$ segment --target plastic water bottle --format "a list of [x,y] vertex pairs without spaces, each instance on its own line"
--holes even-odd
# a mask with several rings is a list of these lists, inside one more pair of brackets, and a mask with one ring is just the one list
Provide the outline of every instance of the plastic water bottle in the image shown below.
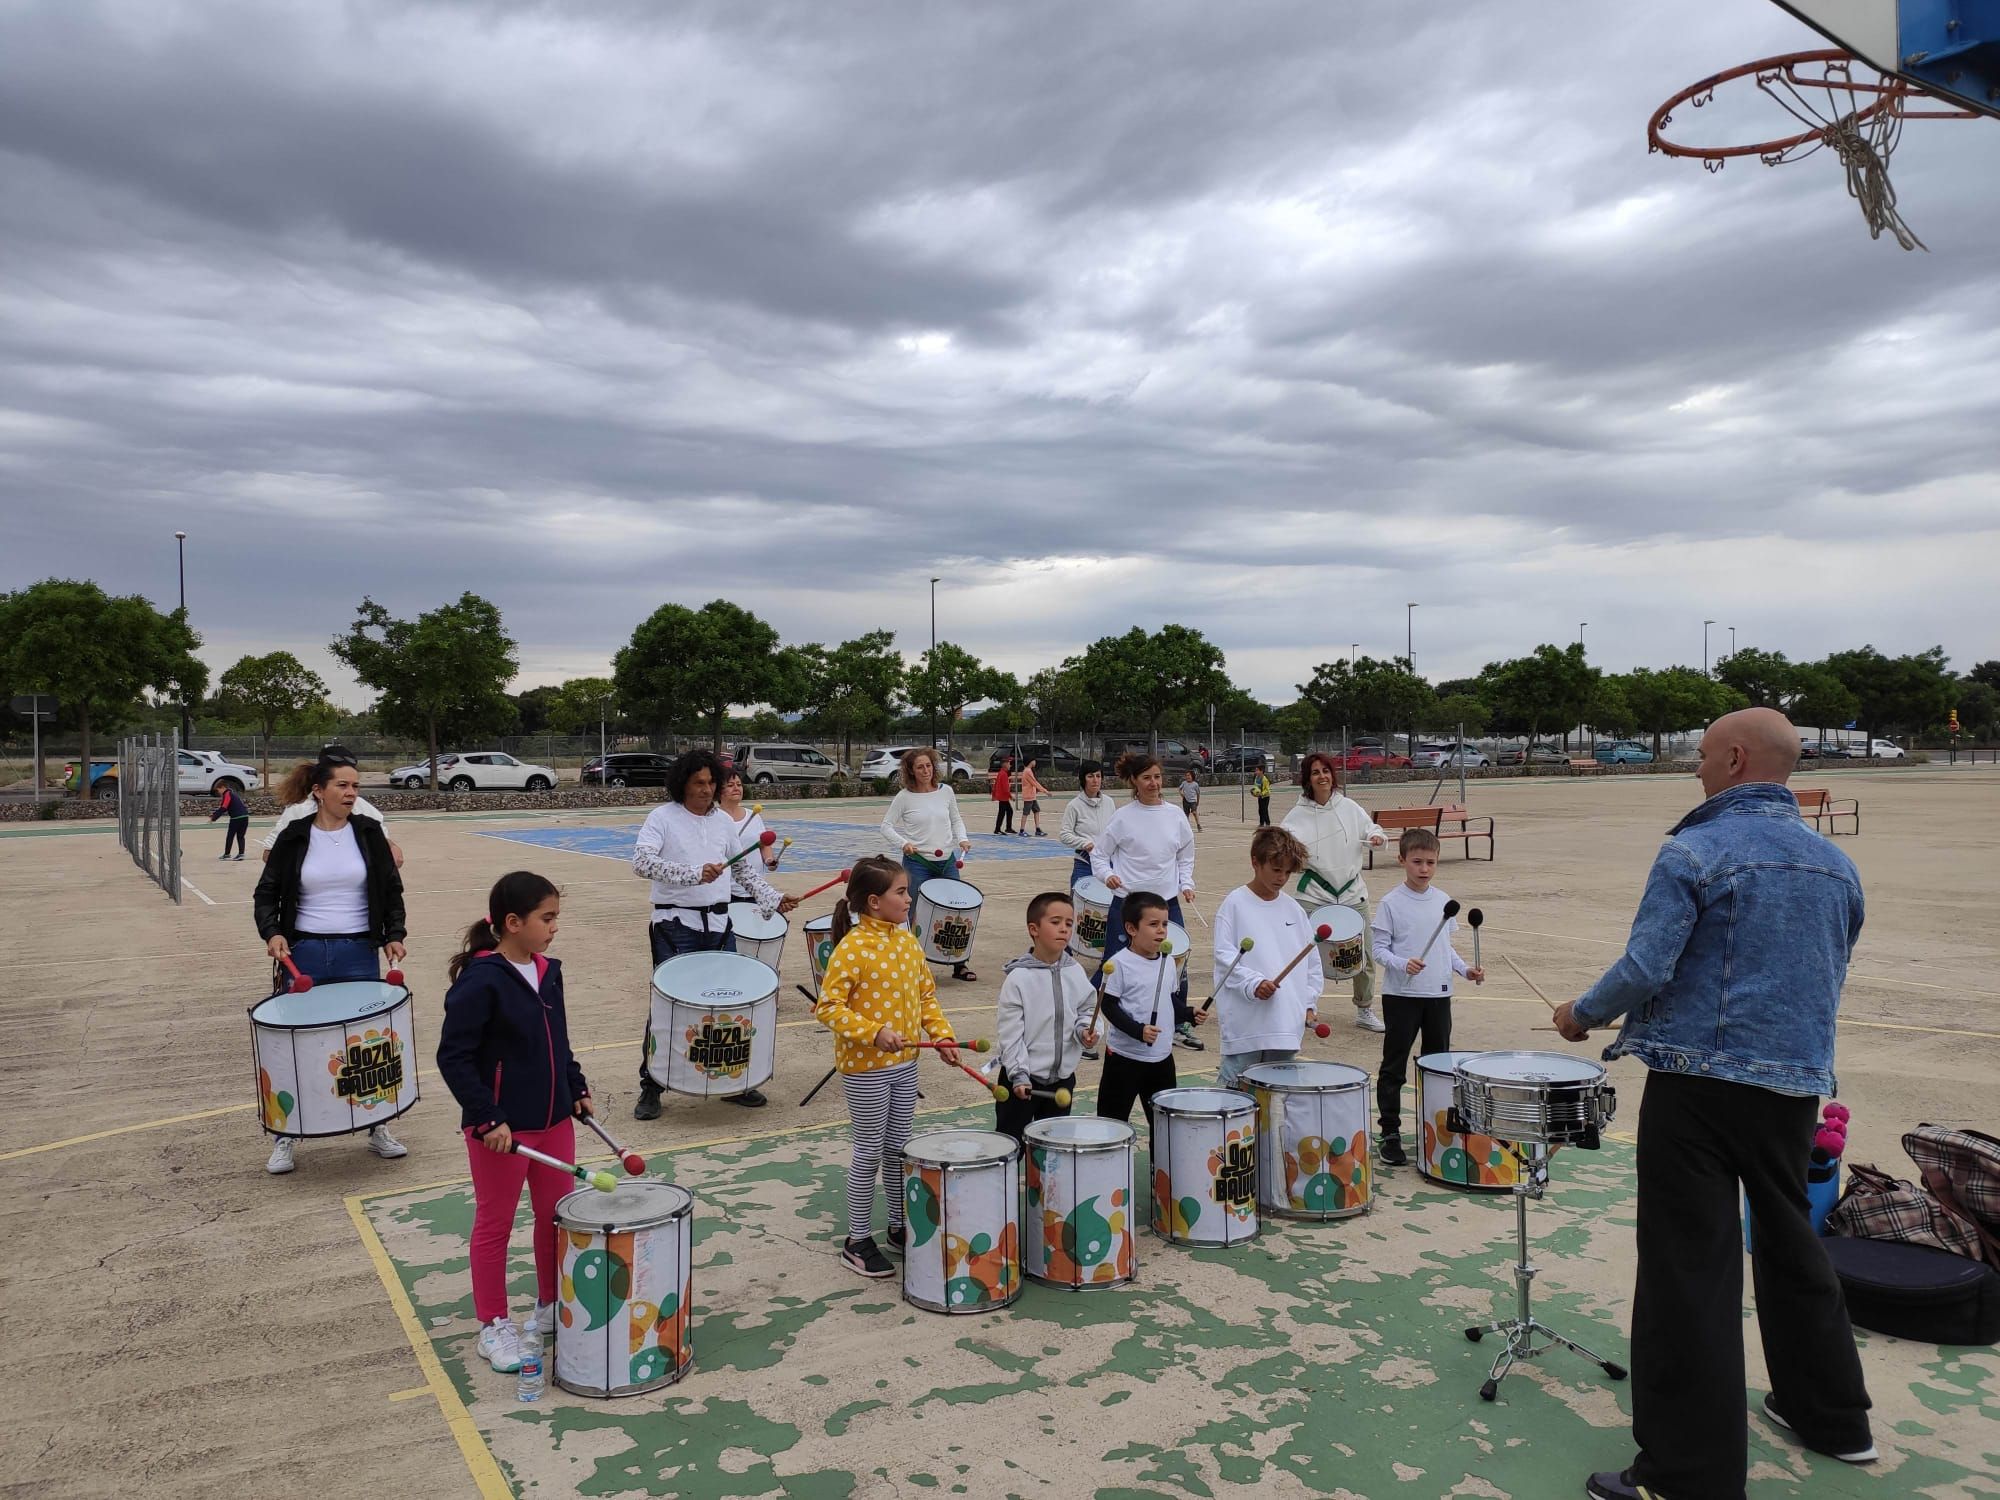
[[521,1360],[518,1377],[517,1399],[522,1402],[536,1402],[542,1396],[545,1384],[543,1370],[544,1346],[541,1334],[538,1330],[531,1333],[524,1331],[521,1340]]

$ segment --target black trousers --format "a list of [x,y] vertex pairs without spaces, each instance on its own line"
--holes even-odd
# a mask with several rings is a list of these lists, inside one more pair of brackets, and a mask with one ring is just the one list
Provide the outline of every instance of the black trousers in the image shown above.
[[1153,1119],[1152,1098],[1158,1091],[1177,1087],[1177,1073],[1172,1053],[1154,1063],[1128,1059],[1107,1049],[1099,1091],[1098,1116],[1128,1122],[1134,1101],[1143,1104],[1149,1128]]
[[[686,953],[712,951],[735,951],[735,937],[725,915],[710,913],[705,915],[705,926],[699,929],[668,921],[651,922],[648,927],[649,948],[655,968],[669,959]],[[648,1062],[653,1046],[650,999],[638,1078],[643,1088],[661,1086],[649,1070]]]
[[1270,796],[1261,796],[1256,798],[1258,817],[1258,826],[1270,826],[1271,822],[1270,813]]
[[1748,1432],[1742,1321],[1742,1263],[1739,1182],[1755,1219],[1752,1271],[1758,1324],[1776,1408],[1811,1446],[1850,1451],[1868,1446],[1870,1404],[1840,1285],[1809,1219],[1804,1183],[1819,1101],[1732,1082],[1657,1071],[1648,1074],[1639,1116],[1636,1291],[1630,1320],[1636,1481],[1674,1499],[1741,1500],[1745,1492]]
[[1011,832],[1013,828],[1013,804],[1009,801],[996,801],[996,817],[994,831],[995,835],[1007,832]]
[[245,854],[249,819],[245,817],[240,819],[234,818],[228,820],[223,857],[228,857],[232,846],[239,857]]
[[[1042,1119],[1070,1115],[1070,1107],[1048,1098],[1033,1097],[1023,1100],[1009,1094],[1008,1099],[995,1101],[996,1131],[1022,1142],[1027,1125]],[[1033,1087],[1051,1092],[1057,1089],[1075,1090],[1075,1078],[1074,1074],[1051,1080],[1030,1079]],[[1010,1078],[1005,1066],[998,1070],[996,1084],[1011,1089],[1015,1081]]]
[[1450,1050],[1452,1025],[1451,996],[1414,997],[1385,994],[1381,996],[1382,1013],[1385,1026],[1382,1063],[1377,1079],[1377,1098],[1381,1137],[1400,1135],[1401,1090],[1408,1077],[1412,1046],[1421,1039],[1420,1055]]

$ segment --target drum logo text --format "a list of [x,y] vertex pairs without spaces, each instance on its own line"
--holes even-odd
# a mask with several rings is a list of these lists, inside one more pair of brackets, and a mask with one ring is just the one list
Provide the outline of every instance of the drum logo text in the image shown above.
[[688,1038],[687,1058],[690,1065],[711,1076],[739,1074],[746,1070],[751,1057],[751,1040],[754,1030],[747,1017],[738,1017],[730,1021],[719,1021],[712,1017],[703,1019],[698,1031],[693,1031]]
[[1079,943],[1092,950],[1101,949],[1105,944],[1108,928],[1106,917],[1093,911],[1079,914],[1076,925],[1076,935]]
[[350,1039],[334,1073],[335,1094],[337,1098],[367,1105],[399,1094],[404,1079],[403,1044],[392,1030]]
[[931,929],[932,941],[941,951],[950,954],[962,954],[969,948],[972,938],[972,926],[961,917],[941,917],[934,922]]
[[1254,1202],[1256,1186],[1256,1146],[1254,1140],[1231,1140],[1225,1146],[1222,1161],[1214,1174],[1213,1201],[1225,1206],[1240,1206]]

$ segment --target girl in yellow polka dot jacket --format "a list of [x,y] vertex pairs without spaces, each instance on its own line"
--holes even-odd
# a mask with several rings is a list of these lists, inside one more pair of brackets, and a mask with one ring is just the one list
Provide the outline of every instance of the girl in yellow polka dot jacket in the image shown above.
[[[916,1103],[918,1050],[909,1044],[921,1033],[932,1040],[950,1042],[954,1035],[939,1005],[935,982],[919,944],[907,925],[911,902],[907,876],[897,862],[878,856],[858,860],[833,915],[834,948],[821,984],[816,1016],[834,1032],[835,1057],[853,1127],[853,1150],[848,1179],[848,1232],[841,1257],[850,1268],[871,1279],[893,1276],[894,1270],[873,1238],[874,1183],[879,1171],[887,1200],[889,1247],[902,1252],[905,1221],[900,1159],[911,1128]],[[957,1063],[956,1048],[939,1049],[946,1062]]]

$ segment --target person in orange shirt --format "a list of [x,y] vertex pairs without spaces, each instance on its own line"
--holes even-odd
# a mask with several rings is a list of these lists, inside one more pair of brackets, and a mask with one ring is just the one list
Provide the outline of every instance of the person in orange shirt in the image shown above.
[[[888,1237],[892,1249],[903,1250],[905,1230],[901,1156],[915,1113],[918,1050],[910,1043],[920,1035],[949,1044],[954,1034],[939,1005],[934,977],[916,937],[907,926],[911,900],[908,877],[898,863],[881,855],[859,859],[833,915],[834,948],[821,984],[816,1017],[834,1033],[835,1065],[840,1074],[854,1136],[847,1191],[848,1231],[842,1252],[842,1262],[862,1276],[878,1279],[894,1275],[894,1269],[872,1236],[875,1178],[880,1175],[888,1204]],[[938,1049],[945,1062],[957,1065],[958,1051],[949,1046]]]
[[1040,781],[1036,771],[1036,761],[1031,757],[1024,764],[1021,775],[1020,791],[1022,799],[1020,835],[1028,836],[1027,824],[1029,819],[1034,819],[1034,836],[1046,836],[1041,824],[1040,797],[1047,788]]

